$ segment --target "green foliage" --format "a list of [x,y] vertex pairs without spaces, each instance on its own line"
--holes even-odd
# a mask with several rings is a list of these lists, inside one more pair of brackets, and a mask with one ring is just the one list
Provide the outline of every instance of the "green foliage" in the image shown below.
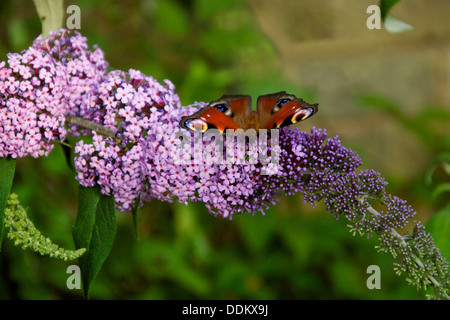
[[380,6],[381,16],[385,29],[389,32],[396,33],[411,31],[415,29],[410,25],[393,17],[390,13],[391,9],[401,0],[380,0]]
[[427,224],[427,227],[433,235],[436,245],[440,250],[442,255],[448,259],[446,260],[450,260],[450,237],[449,239],[450,231],[450,204],[446,207],[445,207],[436,213],[433,217]]
[[5,215],[4,215],[8,197],[12,185],[15,169],[15,160],[8,158],[0,158],[0,253],[1,251],[1,246],[3,237],[4,229],[4,221]]
[[385,20],[386,16],[388,15],[390,11],[397,3],[401,1],[402,0],[380,0],[380,5],[379,3],[381,14],[382,19]]
[[88,297],[89,289],[92,280],[96,277],[109,253],[114,242],[116,230],[116,224],[114,204],[114,197],[102,195],[99,187],[94,187],[88,188],[80,186],[79,193],[79,202],[77,219],[72,232],[76,248],[87,248],[87,253],[80,258],[80,267],[82,275],[83,285],[85,296]]
[[442,152],[435,157],[430,164],[426,172],[425,180],[428,186],[432,188],[432,195],[433,199],[437,200],[441,196],[445,197],[447,195],[448,199],[448,192],[450,192],[450,183],[443,180],[434,182],[433,180],[433,176],[435,172],[441,170],[442,174],[446,174],[450,178],[450,152]]
[[439,248],[443,256],[450,260],[450,203],[449,199],[450,189],[450,153],[446,152],[442,152],[433,159],[426,173],[426,183],[431,189],[431,195],[434,201],[438,204],[440,208],[428,222],[427,226],[434,236],[436,244]]

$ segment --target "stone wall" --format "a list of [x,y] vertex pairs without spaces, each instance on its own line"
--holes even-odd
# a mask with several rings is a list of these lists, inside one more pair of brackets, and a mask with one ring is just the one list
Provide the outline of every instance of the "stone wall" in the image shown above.
[[397,34],[391,34],[384,30],[369,30],[365,24],[369,16],[366,12],[367,7],[378,2],[365,0],[248,0],[255,17],[264,33],[271,39],[279,55],[281,65],[287,77],[303,88],[311,89],[320,107],[320,112],[313,118],[302,124],[303,129],[314,125],[327,128],[329,135],[339,135],[345,145],[356,148],[362,157],[366,168],[372,168],[379,171],[385,176],[394,175],[403,180],[422,171],[429,161],[430,155],[426,153],[426,147],[412,134],[380,110],[369,110],[361,107],[357,97],[362,94],[374,94],[397,102],[400,110],[408,114],[417,114],[432,104],[438,104],[450,109],[450,0],[403,0],[390,11],[393,16],[413,26],[413,31]]

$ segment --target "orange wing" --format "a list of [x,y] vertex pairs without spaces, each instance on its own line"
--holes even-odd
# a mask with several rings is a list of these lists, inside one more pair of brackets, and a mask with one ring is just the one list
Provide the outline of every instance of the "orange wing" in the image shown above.
[[287,94],[285,91],[262,96],[258,99],[258,111],[260,119],[260,128],[265,129],[270,129],[284,127],[306,119],[318,111],[318,104],[309,104],[301,99],[297,99],[294,95]]

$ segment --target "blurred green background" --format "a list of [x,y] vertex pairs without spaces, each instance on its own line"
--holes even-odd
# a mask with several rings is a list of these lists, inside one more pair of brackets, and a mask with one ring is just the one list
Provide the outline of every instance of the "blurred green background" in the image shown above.
[[[211,101],[227,93],[251,94],[255,102],[258,95],[285,90],[321,107],[320,112],[301,127],[307,132],[313,125],[326,128],[331,136],[340,135],[344,144],[361,154],[365,168],[377,169],[389,181],[388,192],[407,200],[418,212],[418,219],[425,221],[446,208],[448,201],[444,194],[432,197],[433,187],[450,180],[442,167],[432,163],[434,158],[450,150],[448,94],[436,94],[449,88],[449,40],[438,33],[428,45],[439,47],[436,60],[448,63],[432,67],[441,81],[412,81],[423,60],[419,56],[412,67],[393,70],[397,57],[376,52],[387,43],[395,53],[395,45],[405,43],[399,50],[410,58],[423,41],[420,21],[412,20],[418,13],[418,1],[412,1],[414,8],[404,7],[398,14],[416,28],[407,36],[386,35],[382,30],[369,32],[365,26],[367,1],[357,5],[363,9],[355,13],[350,1],[346,6],[316,7],[312,1],[167,0],[131,1],[82,1],[65,2],[81,7],[81,31],[91,45],[99,44],[112,68],[124,70],[134,68],[159,80],[170,79],[175,85],[183,106],[198,101]],[[138,239],[134,236],[131,214],[117,213],[118,230],[113,249],[100,273],[91,286],[91,299],[422,299],[424,294],[407,285],[405,279],[394,274],[392,256],[377,253],[374,247],[378,241],[350,235],[344,219],[336,220],[325,211],[322,205],[312,208],[302,202],[301,196],[284,197],[263,216],[242,214],[231,220],[211,217],[202,204],[181,205],[152,201],[139,210]],[[13,188],[30,217],[44,234],[63,247],[73,248],[71,229],[76,217],[77,199],[77,183],[64,161],[62,150],[57,146],[48,158],[18,160]],[[0,299],[83,299],[81,290],[68,290],[66,268],[75,263],[58,261],[16,248],[5,238],[0,263]],[[0,56],[6,61],[6,52],[18,52],[27,48],[40,31],[40,23],[32,2],[23,0],[1,0],[0,5]],[[366,286],[368,265],[378,265],[381,269],[381,290],[369,290]],[[397,72],[393,81],[400,81],[411,95],[401,100],[392,91],[380,89]],[[367,69],[348,65],[354,58],[355,50]],[[445,11],[438,7],[445,2],[437,1],[426,19],[432,22],[434,12]],[[352,11],[359,29],[338,21],[348,19]],[[381,56],[388,61],[383,70],[372,64]],[[426,172],[434,168],[431,185],[425,183]],[[424,86],[428,91],[422,96],[416,96]],[[363,75],[367,85],[357,79]]]

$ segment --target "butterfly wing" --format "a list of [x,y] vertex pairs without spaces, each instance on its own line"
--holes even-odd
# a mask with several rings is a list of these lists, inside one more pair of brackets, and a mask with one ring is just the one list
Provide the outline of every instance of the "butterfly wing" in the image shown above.
[[314,114],[318,111],[318,104],[310,104],[298,98],[283,91],[277,93],[260,96],[257,103],[257,109],[259,114],[260,124],[260,128],[265,129],[270,129],[284,127],[306,119]]
[[267,129],[278,128],[290,125],[303,120],[311,116],[318,111],[318,104],[309,104],[304,101],[283,91],[276,93],[260,96],[257,103],[257,112],[251,111],[251,97],[247,95],[225,95],[201,109],[192,115],[183,117],[179,124],[183,127],[190,130],[204,132],[209,129],[216,128],[222,133],[227,129]]
[[209,129],[216,129],[223,133],[227,129],[231,129],[236,130],[240,128],[245,128],[245,123],[251,111],[251,97],[247,95],[224,95],[219,99],[210,103],[209,105],[190,116],[183,117],[180,122],[180,125],[188,130],[204,132]]

